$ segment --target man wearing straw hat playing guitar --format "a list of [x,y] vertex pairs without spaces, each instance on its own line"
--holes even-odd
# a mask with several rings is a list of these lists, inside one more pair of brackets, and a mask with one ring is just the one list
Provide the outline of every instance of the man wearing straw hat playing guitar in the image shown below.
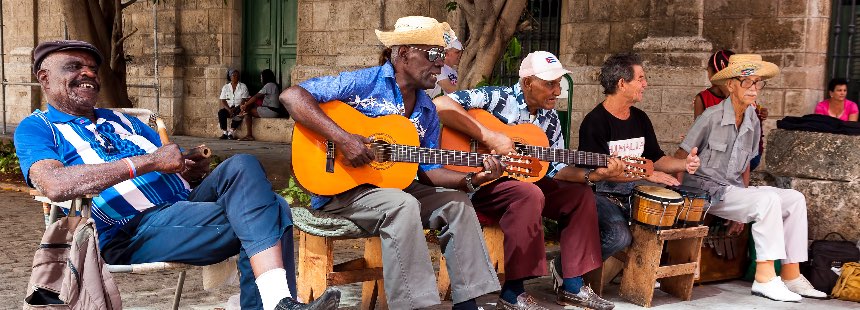
[[[434,273],[422,228],[441,230],[439,240],[450,273],[454,309],[477,309],[474,298],[500,289],[497,278],[490,263],[477,218],[467,195],[460,190],[472,192],[477,185],[499,178],[503,166],[495,157],[483,157],[483,172],[469,174],[448,170],[437,164],[422,164],[418,166],[417,179],[403,189],[359,185],[342,193],[329,196],[314,196],[312,208],[346,217],[368,232],[380,236],[382,249],[384,288],[389,307],[393,309],[416,309],[440,303]],[[321,109],[320,104],[339,99],[368,117],[389,117],[396,115],[407,117],[414,126],[422,148],[433,149],[438,147],[440,127],[435,108],[424,90],[433,88],[444,61],[443,25],[430,17],[410,16],[398,19],[392,32],[376,31],[377,37],[387,48],[383,53],[380,66],[305,81],[284,91],[280,98],[298,124],[330,140],[347,166],[362,167],[385,160],[368,148],[370,138],[347,132]],[[304,164],[294,161],[294,166]]]
[[[744,223],[755,222],[751,228],[756,251],[756,265],[755,280],[751,289],[752,294],[779,301],[800,302],[801,297],[826,298],[826,294],[815,289],[800,272],[799,263],[808,260],[807,237],[808,230],[806,201],[804,195],[795,190],[763,186],[745,186],[742,175],[749,172],[750,160],[758,154],[761,128],[754,105],[761,89],[766,85],[766,80],[779,74],[779,69],[775,64],[761,60],[761,55],[749,54],[736,54],[730,56],[728,65],[710,78],[714,85],[726,85],[730,95],[717,105],[704,111],[689,130],[676,155],[684,156],[692,149],[699,148],[704,164],[697,172],[687,173],[683,179],[685,185],[704,189],[712,195],[712,205],[709,212],[723,218]],[[774,260],[782,260],[781,276],[775,275]]]
[[[14,140],[25,181],[53,201],[63,201],[89,194],[100,193],[93,200],[93,215],[99,239],[100,250],[106,262],[113,264],[131,264],[153,262],[176,262],[198,265],[214,264],[238,254],[241,277],[241,305],[243,309],[336,309],[341,295],[336,289],[328,291],[311,304],[303,304],[290,297],[295,285],[291,214],[286,202],[273,192],[260,163],[251,155],[236,155],[224,161],[209,175],[209,159],[184,157],[176,144],[161,145],[158,134],[138,119],[118,112],[95,108],[100,88],[98,72],[103,60],[102,54],[89,42],[65,40],[40,43],[34,50],[34,72],[48,99],[47,112],[37,111],[23,120],[16,129]],[[193,190],[190,183],[198,184]]]

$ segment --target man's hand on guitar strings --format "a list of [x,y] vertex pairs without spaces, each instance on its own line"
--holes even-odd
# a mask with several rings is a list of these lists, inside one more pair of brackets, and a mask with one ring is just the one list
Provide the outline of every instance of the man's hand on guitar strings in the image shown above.
[[365,145],[372,142],[370,138],[355,134],[348,134],[339,141],[335,141],[335,146],[336,152],[343,154],[343,161],[347,164],[353,167],[359,167],[367,164],[376,159],[375,155],[371,149]]
[[502,133],[493,131],[486,140],[485,144],[489,147],[492,152],[499,154],[505,154],[516,153],[514,146],[513,140],[506,135]]
[[474,178],[474,184],[483,184],[497,179],[501,176],[504,171],[504,165],[497,156],[484,156],[483,161],[483,166],[484,170],[476,174]]
[[613,178],[621,175],[624,171],[624,163],[620,158],[616,156],[608,157],[607,167],[596,168],[592,173],[598,177],[594,178],[590,181],[600,181]]

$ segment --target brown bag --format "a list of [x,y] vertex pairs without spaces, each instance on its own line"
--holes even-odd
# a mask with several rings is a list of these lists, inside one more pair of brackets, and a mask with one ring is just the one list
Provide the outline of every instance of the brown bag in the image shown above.
[[83,217],[64,217],[48,227],[34,256],[33,266],[23,310],[40,309],[86,309],[105,310],[122,309],[120,293],[99,252],[94,226],[92,219]]
[[841,300],[860,302],[860,263],[854,262],[851,262],[843,264],[841,274],[832,292],[832,296]]

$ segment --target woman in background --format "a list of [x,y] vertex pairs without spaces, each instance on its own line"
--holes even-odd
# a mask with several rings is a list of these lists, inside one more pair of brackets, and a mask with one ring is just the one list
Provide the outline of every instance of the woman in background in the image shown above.
[[847,91],[847,80],[843,78],[834,78],[828,83],[829,98],[818,103],[815,109],[815,114],[827,115],[845,121],[858,121],[858,107],[856,103],[846,99]]
[[[261,82],[264,85],[260,91],[242,104],[242,110],[244,114],[246,123],[247,135],[239,140],[244,141],[251,141],[255,140],[252,130],[252,121],[254,117],[259,118],[288,118],[289,114],[282,104],[277,100],[280,93],[280,87],[276,82],[275,75],[271,69],[266,69],[261,72]],[[259,107],[256,102],[262,98],[262,103]]]

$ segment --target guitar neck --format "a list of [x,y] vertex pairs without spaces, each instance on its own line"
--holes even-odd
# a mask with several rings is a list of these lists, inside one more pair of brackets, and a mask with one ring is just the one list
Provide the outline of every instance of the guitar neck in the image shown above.
[[403,162],[429,164],[451,165],[460,166],[479,167],[483,166],[483,159],[488,156],[499,156],[495,155],[468,152],[464,151],[447,150],[396,144],[372,143],[371,146],[375,153],[377,160],[384,161]]
[[604,167],[608,166],[608,161],[609,155],[582,151],[572,150],[526,145],[524,148],[528,156],[534,157],[542,161],[553,162],[558,162],[570,165],[582,165]]

